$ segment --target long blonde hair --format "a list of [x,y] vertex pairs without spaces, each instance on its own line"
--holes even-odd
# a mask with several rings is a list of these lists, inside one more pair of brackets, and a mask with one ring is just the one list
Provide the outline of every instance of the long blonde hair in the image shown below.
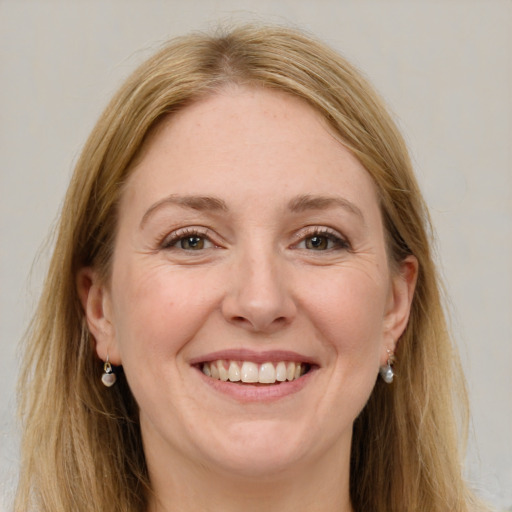
[[362,76],[337,53],[299,32],[278,27],[245,26],[217,35],[196,34],[173,40],[137,69],[111,101],[88,139],[75,169],[62,211],[55,248],[39,306],[26,338],[26,353],[20,381],[20,410],[23,426],[21,473],[15,508],[20,511],[145,511],[150,490],[138,423],[138,410],[121,370],[116,386],[106,392],[100,381],[102,365],[95,352],[93,339],[87,330],[76,287],[77,271],[92,264],[107,280],[116,236],[117,208],[124,184],[146,138],[161,119],[231,82],[280,90],[301,98],[324,116],[345,146],[356,155],[373,178],[377,188],[388,239],[390,260],[396,264],[412,253],[419,260],[419,274],[409,322],[398,344],[396,370],[399,378],[390,386],[378,381],[366,407],[355,422],[352,448],[350,492],[355,511],[389,512],[414,511],[468,511],[476,502],[462,480],[460,439],[464,439],[467,419],[467,399],[459,362],[448,333],[436,271],[432,260],[430,225],[427,211],[415,179],[404,141],[382,103]]

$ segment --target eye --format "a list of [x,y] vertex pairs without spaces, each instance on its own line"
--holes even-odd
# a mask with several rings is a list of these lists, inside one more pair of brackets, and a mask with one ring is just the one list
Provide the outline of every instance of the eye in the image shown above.
[[329,248],[329,244],[330,240],[325,236],[319,236],[317,235],[312,237],[308,237],[305,241],[305,246],[307,249],[320,250],[324,250]]
[[336,233],[326,229],[318,230],[315,229],[311,234],[306,234],[296,247],[301,249],[305,249],[319,252],[333,250],[346,250],[350,249],[350,244],[344,239]]
[[162,249],[180,249],[186,251],[199,251],[210,248],[215,246],[206,234],[197,230],[186,228],[188,229],[182,229],[170,234],[162,243]]
[[174,245],[178,245],[180,249],[189,250],[199,250],[204,249],[208,242],[205,238],[200,236],[195,235],[193,236],[185,237],[178,240],[178,242]]

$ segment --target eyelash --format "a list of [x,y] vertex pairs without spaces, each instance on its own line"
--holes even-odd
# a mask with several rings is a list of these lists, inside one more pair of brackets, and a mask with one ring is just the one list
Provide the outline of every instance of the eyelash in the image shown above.
[[[337,250],[344,250],[351,251],[351,246],[348,240],[339,235],[336,231],[323,227],[311,227],[301,233],[296,237],[300,238],[299,242],[294,246],[301,249],[318,252],[327,252]],[[315,237],[327,239],[327,243],[331,242],[333,246],[325,249],[319,249],[315,251],[315,249],[309,249],[306,247],[297,247],[301,244]]]
[[[349,241],[342,237],[335,231],[325,227],[309,227],[295,236],[300,240],[293,244],[293,248],[315,252],[329,252],[339,250],[351,251],[351,246]],[[188,252],[199,252],[203,250],[217,246],[211,239],[209,228],[204,228],[186,227],[178,230],[168,235],[161,241],[159,245],[161,249],[177,249]],[[195,250],[191,248],[175,247],[179,242],[187,239],[191,240],[193,238],[197,238],[208,242],[213,247],[201,247]],[[301,244],[306,244],[308,240],[315,238],[327,239],[327,247],[320,249],[316,248],[300,247]]]
[[182,228],[172,233],[164,238],[159,245],[163,249],[171,249],[176,248],[185,251],[193,252],[193,249],[186,249],[182,247],[173,247],[178,243],[183,240],[194,238],[199,238],[205,240],[209,242],[214,246],[216,245],[212,242],[210,235],[209,237],[210,230],[206,228]]

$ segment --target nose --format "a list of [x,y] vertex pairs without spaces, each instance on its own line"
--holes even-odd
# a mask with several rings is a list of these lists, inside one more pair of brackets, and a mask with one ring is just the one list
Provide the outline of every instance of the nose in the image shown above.
[[290,277],[285,274],[283,267],[284,263],[279,261],[276,255],[269,250],[270,254],[253,254],[249,256],[240,258],[231,269],[228,281],[227,291],[222,304],[222,312],[226,320],[230,323],[253,332],[270,334],[277,331],[290,324],[296,316],[296,304],[290,291],[292,283]]

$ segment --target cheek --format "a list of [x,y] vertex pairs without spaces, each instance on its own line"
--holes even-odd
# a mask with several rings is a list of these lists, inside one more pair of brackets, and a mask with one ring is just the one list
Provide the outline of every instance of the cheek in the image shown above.
[[212,296],[211,287],[205,286],[204,276],[181,269],[174,269],[167,265],[145,265],[128,263],[119,265],[120,270],[113,285],[115,311],[116,335],[124,366],[129,365],[131,360],[139,366],[142,362],[151,360],[155,357],[167,358],[170,354],[176,354],[195,334],[208,314],[215,300]]
[[316,413],[319,417],[323,414],[329,417],[335,426],[331,432],[334,442],[339,433],[339,429],[351,425],[363,408],[372,392],[377,378],[383,337],[384,315],[387,293],[387,287],[384,278],[378,274],[369,274],[359,267],[344,267],[320,280],[318,274],[315,280],[304,284],[314,291],[302,305],[308,312],[307,316],[313,321],[318,339],[322,340],[327,354],[325,362],[329,378],[324,390],[324,402],[319,402]]
[[379,351],[382,338],[385,306],[387,293],[387,289],[381,276],[377,273],[369,274],[358,268],[343,268],[336,272],[326,275],[324,279],[319,280],[317,275],[315,280],[310,283],[305,283],[305,288],[309,290],[307,301],[303,299],[304,307],[310,311],[310,315],[326,343],[330,344],[333,351],[349,365],[357,365],[370,354],[375,355],[375,361],[378,362]]

